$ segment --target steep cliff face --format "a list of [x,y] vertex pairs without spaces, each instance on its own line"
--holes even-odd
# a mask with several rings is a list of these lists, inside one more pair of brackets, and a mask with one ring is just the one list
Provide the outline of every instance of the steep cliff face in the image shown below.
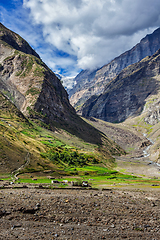
[[90,117],[92,116],[110,122],[120,122],[126,119],[130,116],[135,116],[141,113],[146,105],[150,100],[154,96],[158,97],[160,89],[160,76],[160,49],[151,57],[147,57],[139,62],[129,66],[123,70],[122,70],[120,74],[115,77],[105,88],[104,93],[97,97],[93,96],[86,102],[82,108],[82,115],[86,117]]
[[101,144],[101,135],[96,130],[81,119],[76,113],[74,109],[70,104],[68,99],[68,95],[66,91],[63,87],[60,81],[56,76],[41,60],[36,52],[31,48],[27,42],[18,35],[5,27],[1,23],[0,28],[0,90],[24,115],[33,119],[38,122],[45,124],[52,130],[55,126],[62,128],[86,141],[97,143]]
[[70,101],[72,105],[76,107],[84,103],[90,96],[95,95],[99,95],[103,92],[106,85],[107,84],[118,74],[126,67],[141,60],[147,56],[150,56],[154,54],[160,47],[160,28],[156,29],[152,34],[148,35],[144,38],[135,46],[131,49],[132,50],[127,51],[118,57],[116,58],[108,64],[103,66],[102,68],[92,71],[83,71],[87,73],[84,76],[81,72],[76,78],[77,80],[77,83],[70,93],[71,96]]

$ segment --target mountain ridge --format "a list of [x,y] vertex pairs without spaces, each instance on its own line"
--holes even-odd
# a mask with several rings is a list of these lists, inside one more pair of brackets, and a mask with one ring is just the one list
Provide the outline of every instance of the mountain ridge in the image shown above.
[[160,28],[158,28],[151,34],[146,35],[146,37],[142,38],[141,41],[132,48],[129,50],[123,53],[114,59],[109,63],[96,70],[90,71],[88,70],[88,76],[83,77],[83,72],[87,71],[87,70],[82,71],[79,75],[77,75],[76,79],[78,79],[77,84],[69,93],[71,95],[70,100],[71,104],[76,108],[81,105],[88,99],[93,95],[99,95],[104,92],[105,85],[109,83],[112,79],[126,67],[141,60],[145,57],[149,55],[153,55],[160,47]]
[[110,122],[120,122],[125,121],[128,117],[133,116],[139,115],[143,110],[146,103],[147,99],[153,95],[157,95],[160,87],[159,80],[160,56],[160,49],[151,57],[147,57],[137,63],[130,65],[121,71],[112,81],[107,84],[105,88],[104,93],[98,96],[93,96],[89,99],[85,103],[82,108],[82,116],[87,117],[94,117]]
[[[101,143],[101,137],[100,133],[81,119],[76,113],[74,108],[70,105],[67,92],[63,87],[60,81],[56,76],[39,57],[24,39],[23,39],[17,34],[8,29],[1,24],[0,27],[0,89],[16,106],[24,115],[33,119],[38,122],[43,123],[50,127],[52,130],[56,126],[61,127],[73,134],[77,135],[88,141]],[[90,135],[88,130],[92,132]]]
[[11,46],[15,49],[25,53],[31,54],[31,55],[35,56],[40,59],[40,57],[31,47],[21,36],[12,31],[6,27],[1,23],[0,24],[0,40],[6,43],[10,46]]

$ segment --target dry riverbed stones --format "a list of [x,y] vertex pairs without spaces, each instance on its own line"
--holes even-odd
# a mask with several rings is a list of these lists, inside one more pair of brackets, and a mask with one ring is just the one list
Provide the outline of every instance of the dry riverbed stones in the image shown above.
[[84,239],[145,239],[158,240],[160,235],[160,208],[159,191],[138,191],[116,190],[99,191],[93,190],[78,190],[56,189],[52,190],[48,189],[34,189],[26,188],[22,189],[0,189],[0,240],[17,239],[23,239],[27,240],[32,239],[71,239],[75,240]]

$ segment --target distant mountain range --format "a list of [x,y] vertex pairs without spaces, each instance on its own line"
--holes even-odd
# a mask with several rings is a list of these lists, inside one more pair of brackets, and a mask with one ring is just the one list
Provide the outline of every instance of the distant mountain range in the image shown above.
[[[116,58],[110,63],[98,70],[93,72],[87,70],[80,73],[76,78],[80,80],[79,83],[80,90],[74,93],[71,98],[72,104],[76,106],[78,111],[82,116],[91,120],[95,118],[108,122],[115,123],[123,128],[131,129],[135,129],[137,133],[143,133],[143,135],[148,137],[151,145],[148,149],[147,157],[152,161],[156,161],[159,167],[160,159],[160,138],[159,140],[160,132],[160,27],[154,33],[143,38],[139,44],[138,44],[129,51]],[[100,130],[104,131],[105,127],[104,123]],[[124,133],[121,138],[126,138]],[[75,87],[78,86],[78,81]]]
[[68,77],[64,76],[61,74],[55,73],[56,76],[60,79],[63,86],[68,93],[71,89],[73,89],[76,83],[75,78],[76,77]]
[[105,89],[107,84],[118,74],[126,67],[137,62],[141,60],[147,56],[152,56],[160,47],[160,28],[157,29],[157,30],[143,38],[139,43],[130,50],[124,53],[117,57],[109,63],[100,68],[93,71],[91,70],[84,70],[77,75],[75,79],[76,83],[74,87],[70,90],[69,91],[70,101],[73,106],[77,108],[79,106],[80,106],[93,95],[99,95],[103,93]]

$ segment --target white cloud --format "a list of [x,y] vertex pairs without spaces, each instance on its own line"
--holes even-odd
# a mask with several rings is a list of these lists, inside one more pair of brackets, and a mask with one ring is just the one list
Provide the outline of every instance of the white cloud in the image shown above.
[[32,18],[34,23],[42,25],[45,40],[53,45],[58,49],[70,54],[77,56],[77,63],[80,68],[92,68],[103,65],[124,51],[127,50],[139,41],[147,33],[149,33],[159,25],[160,21],[160,15],[159,11],[160,7],[160,0],[136,0],[132,1],[126,0],[52,0],[24,0],[24,6],[30,9]]
[[68,72],[80,68],[84,69],[89,68],[99,67],[111,60],[123,52],[129,49],[148,33],[150,33],[160,25],[160,0],[136,0],[132,1],[126,0],[23,0],[23,5],[26,9],[30,9],[30,14],[33,26],[41,26],[44,40],[51,45],[53,49],[57,49],[66,53],[69,57],[57,56],[52,52],[53,56],[51,58],[51,53],[42,53],[43,59],[51,67],[57,71],[60,67],[65,68],[66,66]]
[[[45,63],[54,71],[57,72],[61,72],[65,75],[70,76],[77,75],[77,74],[80,70],[77,66],[75,57],[71,55],[62,56],[65,54],[60,52],[59,52],[55,46],[46,42],[43,36],[44,32],[44,30],[42,33],[42,27],[31,21],[32,20],[28,17],[29,13],[28,9],[23,8],[20,4],[16,3],[15,8],[9,9],[5,8],[2,6],[0,6],[0,21],[8,28],[22,36],[36,51],[40,56]],[[17,2],[19,1],[17,0],[13,0],[13,1]]]

